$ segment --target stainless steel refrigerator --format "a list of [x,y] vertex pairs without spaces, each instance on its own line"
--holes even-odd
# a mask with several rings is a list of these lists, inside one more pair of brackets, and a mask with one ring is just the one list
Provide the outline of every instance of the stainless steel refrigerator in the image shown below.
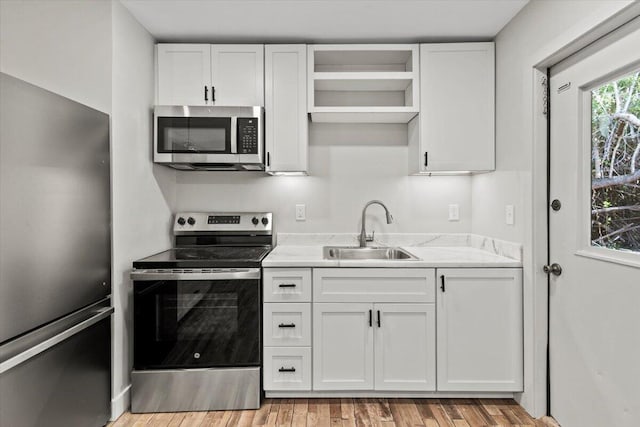
[[86,427],[106,425],[110,414],[110,393],[111,272],[109,116],[93,109],[0,72],[0,427],[20,427],[43,426]]

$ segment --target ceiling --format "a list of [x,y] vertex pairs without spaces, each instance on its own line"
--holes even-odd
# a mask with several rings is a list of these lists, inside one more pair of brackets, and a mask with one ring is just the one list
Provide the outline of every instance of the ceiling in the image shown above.
[[343,42],[405,42],[474,41],[491,40],[530,0],[284,0],[121,0],[124,5],[149,32],[160,42],[209,42],[214,43],[245,42],[276,43],[289,42],[320,43]]

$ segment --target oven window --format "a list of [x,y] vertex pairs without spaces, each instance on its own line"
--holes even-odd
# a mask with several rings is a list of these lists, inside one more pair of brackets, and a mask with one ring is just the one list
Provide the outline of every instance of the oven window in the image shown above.
[[228,118],[194,117],[187,118],[183,117],[158,117],[158,151],[162,153],[231,153],[230,138],[230,126],[231,120]]
[[174,281],[134,282],[134,365],[136,369],[148,369],[194,367],[260,366],[260,297],[258,280],[234,280],[230,281]]

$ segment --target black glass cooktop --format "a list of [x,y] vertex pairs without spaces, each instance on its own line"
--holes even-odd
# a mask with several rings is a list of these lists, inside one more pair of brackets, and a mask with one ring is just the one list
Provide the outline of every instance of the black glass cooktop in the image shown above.
[[239,247],[229,246],[220,246],[210,247],[196,247],[174,248],[133,262],[133,268],[211,268],[216,267],[220,268],[251,267],[259,267],[261,262],[271,250],[271,246],[243,246]]

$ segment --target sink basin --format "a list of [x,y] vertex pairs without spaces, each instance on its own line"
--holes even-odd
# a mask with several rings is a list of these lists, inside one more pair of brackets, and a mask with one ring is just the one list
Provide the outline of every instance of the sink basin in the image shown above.
[[352,247],[326,246],[323,249],[323,258],[329,260],[407,260],[407,261],[419,259],[402,248],[396,247]]

